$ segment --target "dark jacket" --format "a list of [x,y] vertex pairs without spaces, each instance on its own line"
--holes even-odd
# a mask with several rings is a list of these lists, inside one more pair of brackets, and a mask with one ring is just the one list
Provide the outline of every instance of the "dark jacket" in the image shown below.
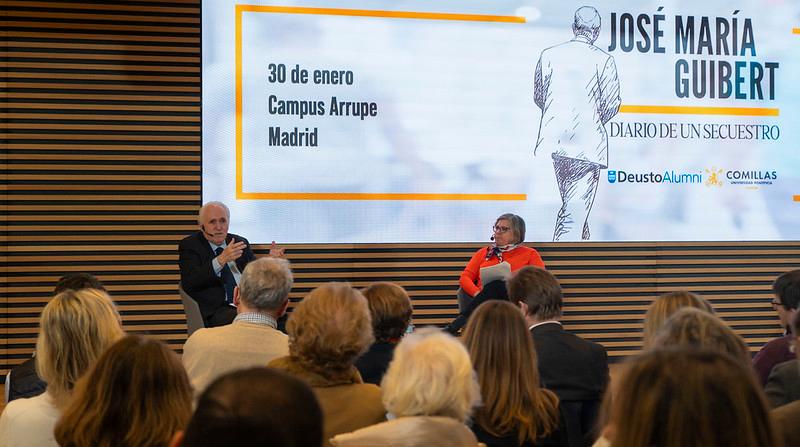
[[800,400],[800,361],[796,360],[792,360],[787,362],[781,363],[775,366],[770,374],[764,390],[772,408],[775,408]]
[[355,365],[361,375],[362,379],[365,383],[371,383],[380,386],[381,381],[393,357],[394,350],[397,344],[388,342],[376,342],[370,346],[369,350],[356,360]]
[[570,446],[591,445],[594,441],[596,430],[596,424],[602,398],[609,380],[609,371],[606,350],[602,345],[581,338],[564,330],[560,324],[553,322],[536,326],[531,330],[538,358],[538,364],[542,386],[554,392],[559,397],[561,410],[565,417]]
[[12,369],[9,377],[8,390],[8,402],[20,398],[30,398],[41,394],[46,390],[47,384],[38,376],[35,366],[35,358],[33,357]]

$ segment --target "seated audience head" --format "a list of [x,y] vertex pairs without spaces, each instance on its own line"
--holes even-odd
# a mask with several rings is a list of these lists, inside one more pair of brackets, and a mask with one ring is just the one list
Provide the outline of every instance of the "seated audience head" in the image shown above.
[[526,266],[517,271],[507,282],[509,299],[513,302],[518,302],[528,322],[538,321],[559,320],[562,314],[563,300],[562,290],[556,277],[546,270],[531,266]]
[[508,301],[489,301],[480,305],[471,317],[466,327],[463,340],[468,350],[479,379],[483,404],[476,412],[474,421],[495,437],[517,432],[520,445],[535,443],[537,439],[554,431],[559,424],[558,399],[555,394],[540,387],[537,357],[532,339],[519,309]]
[[367,350],[374,340],[370,315],[366,300],[361,293],[345,283],[328,283],[313,290],[298,304],[290,315],[286,326],[289,337],[289,346],[290,356],[306,369],[326,377],[334,377],[349,371],[357,357]]
[[663,294],[655,299],[648,308],[644,322],[643,337],[643,341],[645,348],[649,346],[653,338],[664,323],[670,316],[678,310],[685,307],[693,307],[712,314],[714,313],[713,309],[708,301],[693,293],[686,291],[676,291]]
[[177,355],[161,342],[131,334],[110,347],[79,382],[72,397],[55,429],[55,438],[61,447],[79,447],[88,446],[107,447],[168,446],[173,437],[186,426],[191,415],[192,393],[188,378]]
[[656,335],[650,347],[652,349],[667,348],[696,348],[725,353],[747,365],[751,364],[751,357],[747,346],[743,339],[732,330],[720,319],[714,315],[691,307],[687,307],[679,310],[669,317]]
[[322,411],[314,394],[304,382],[280,371],[263,367],[257,367],[233,372],[216,379],[200,397],[195,412],[188,425],[181,441],[176,442],[173,447],[191,447],[258,446],[271,445],[285,447],[304,447],[321,446],[323,439]]
[[387,282],[379,282],[371,285],[361,292],[367,301],[371,317],[374,336],[377,342],[395,342],[402,338],[411,321],[412,311],[411,301],[406,291],[401,287],[395,284]]
[[47,391],[52,396],[57,407],[62,407],[71,393],[75,383],[107,348],[124,335],[120,321],[120,317],[111,299],[105,292],[95,289],[86,289],[78,291],[68,289],[52,298],[42,311],[36,349],[36,366],[38,374],[48,385]]
[[800,269],[787,272],[779,276],[773,283],[772,288],[775,298],[772,303],[774,308],[778,314],[782,328],[788,328],[790,325],[794,316],[798,313],[798,307],[800,307]]
[[493,228],[493,234],[492,238],[498,246],[504,246],[510,244],[519,244],[523,242],[525,238],[526,227],[524,219],[517,215],[510,213],[506,213],[497,218]]
[[222,244],[227,238],[230,221],[230,213],[229,209],[224,203],[217,201],[212,201],[203,205],[198,212],[198,225],[205,238],[216,245]]
[[738,447],[773,447],[777,446],[768,415],[767,404],[749,367],[739,360],[722,353],[682,348],[649,351],[633,359],[625,369],[611,407],[610,421],[613,427],[610,444],[615,447],[688,447],[715,446]]
[[265,257],[249,262],[242,274],[238,287],[234,290],[234,298],[241,311],[269,313],[277,318],[285,313],[289,300],[289,293],[293,284],[293,277],[288,260],[272,257]]
[[63,276],[59,279],[55,287],[53,294],[54,295],[58,294],[66,290],[72,290],[76,291],[86,289],[97,289],[105,292],[106,290],[103,284],[94,276],[88,273],[71,273]]
[[450,335],[433,328],[426,328],[404,337],[395,350],[394,357],[382,381],[383,401],[385,408],[396,417],[415,416],[440,416],[449,417],[465,423],[474,408],[480,401],[480,391],[468,353],[462,343]]

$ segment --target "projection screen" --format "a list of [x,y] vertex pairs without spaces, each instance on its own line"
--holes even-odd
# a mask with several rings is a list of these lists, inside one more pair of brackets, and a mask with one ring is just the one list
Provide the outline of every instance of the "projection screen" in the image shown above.
[[527,241],[800,240],[800,136],[800,3],[792,1],[485,1],[216,1],[202,2],[203,201],[222,200],[232,209],[232,230],[258,242],[308,243],[443,242],[486,241],[495,217],[509,211],[527,220]]

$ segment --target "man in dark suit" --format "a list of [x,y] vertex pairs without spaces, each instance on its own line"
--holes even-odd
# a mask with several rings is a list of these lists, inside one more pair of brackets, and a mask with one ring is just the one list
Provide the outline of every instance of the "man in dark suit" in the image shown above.
[[592,445],[597,435],[595,427],[602,397],[609,380],[609,373],[606,350],[603,346],[583,339],[564,330],[559,320],[562,314],[563,298],[562,291],[557,279],[545,270],[527,265],[514,274],[508,281],[509,298],[520,306],[532,334],[538,358],[538,366],[542,385],[557,394],[561,402],[561,410],[564,414],[570,447]]
[[[181,274],[181,285],[184,291],[198,303],[206,327],[222,326],[231,323],[237,314],[236,309],[233,305],[233,291],[246,265],[255,258],[247,240],[240,236],[228,233],[230,213],[226,205],[220,202],[210,202],[202,206],[198,215],[199,231],[183,239],[179,244],[179,262]],[[283,250],[275,248],[274,241],[270,256],[283,256]]]

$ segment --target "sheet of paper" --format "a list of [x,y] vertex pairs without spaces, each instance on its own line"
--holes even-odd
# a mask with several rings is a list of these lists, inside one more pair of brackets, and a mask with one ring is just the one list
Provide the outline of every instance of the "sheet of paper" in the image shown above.
[[486,267],[480,269],[480,278],[483,285],[487,284],[493,281],[500,280],[505,280],[511,276],[511,267],[509,263],[504,261],[498,264],[492,266]]

